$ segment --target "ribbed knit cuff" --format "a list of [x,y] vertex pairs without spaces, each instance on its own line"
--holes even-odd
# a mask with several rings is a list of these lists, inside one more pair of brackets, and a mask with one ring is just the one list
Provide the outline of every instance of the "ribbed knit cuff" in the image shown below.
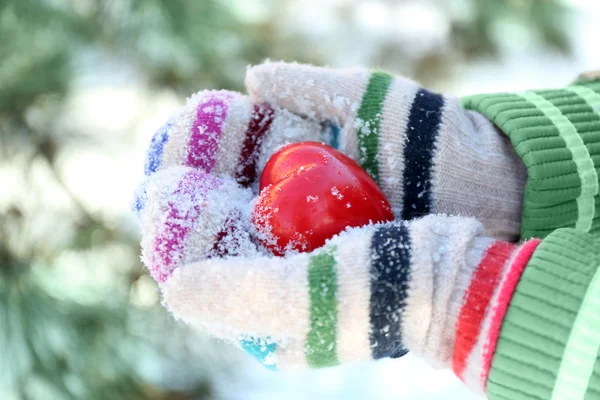
[[530,91],[519,93],[485,94],[463,98],[463,104],[466,108],[480,112],[487,117],[509,136],[515,149],[528,168],[528,181],[525,193],[521,232],[523,238],[544,237],[556,229],[570,227],[586,232],[600,233],[600,197],[599,193],[600,157],[600,80],[590,81],[578,81],[579,84],[555,90]]
[[487,382],[487,395],[491,400],[570,399],[596,399],[600,397],[600,361],[598,357],[600,342],[600,275],[597,271],[600,264],[600,244],[590,235],[571,229],[563,229],[550,234],[537,248],[521,276],[502,322]]
[[454,335],[448,335],[449,338],[455,337],[452,359],[452,368],[455,374],[471,389],[480,393],[485,393],[485,386],[501,323],[516,285],[524,268],[540,240],[535,239],[518,246],[507,242],[497,241],[487,249],[477,267],[473,272],[468,287],[463,288],[462,305],[456,321]]

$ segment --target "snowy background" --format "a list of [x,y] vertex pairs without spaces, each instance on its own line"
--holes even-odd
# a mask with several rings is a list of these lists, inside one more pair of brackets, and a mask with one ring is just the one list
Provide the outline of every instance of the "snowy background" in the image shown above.
[[[600,16],[600,4],[594,0],[544,2],[559,8],[551,16],[538,14],[535,0],[387,1],[316,0],[270,1],[223,0],[229,19],[216,31],[157,29],[161,8],[169,9],[169,2],[112,1],[104,9],[99,1],[28,1],[0,9],[0,27],[5,30],[13,22],[12,37],[1,37],[0,58],[0,92],[11,93],[7,82],[17,81],[26,95],[36,76],[51,76],[35,68],[27,77],[15,78],[27,65],[2,48],[23,38],[18,18],[29,18],[37,2],[59,12],[73,8],[73,15],[111,17],[126,28],[121,32],[104,25],[81,31],[83,45],[69,58],[70,74],[60,95],[60,108],[52,97],[38,96],[34,102],[23,104],[20,97],[0,98],[1,157],[0,166],[2,228],[0,238],[5,264],[26,264],[32,282],[48,291],[52,299],[72,302],[78,306],[107,305],[159,316],[137,324],[128,319],[126,328],[108,339],[116,343],[137,333],[150,338],[148,347],[128,355],[137,380],[144,379],[141,398],[164,399],[210,398],[235,399],[475,399],[450,372],[433,370],[410,354],[404,358],[295,374],[272,373],[231,348],[180,326],[161,313],[156,285],[139,269],[136,224],[129,211],[133,190],[143,174],[144,151],[153,133],[190,93],[208,87],[241,88],[245,65],[268,57],[307,61],[338,67],[360,65],[380,67],[416,78],[432,89],[462,95],[488,91],[504,91],[558,86],[570,82],[582,71],[600,69],[597,27]],[[24,393],[34,393],[30,398],[82,398],[57,394],[76,391],[87,382],[77,369],[67,369],[58,381],[56,394],[36,396],[47,388],[31,378],[35,374],[44,383],[44,370],[35,371],[34,351],[16,335],[0,336],[0,344],[15,348],[0,366],[0,399],[24,399]],[[461,33],[475,21],[485,24],[486,43],[479,42],[477,28],[470,34]],[[84,230],[79,219],[63,222],[78,212],[98,224]],[[52,168],[26,153],[29,139]],[[187,390],[201,380],[209,382],[210,389],[197,395]],[[17,285],[8,274],[2,274],[0,289]],[[496,17],[495,12],[509,6],[517,17]],[[0,298],[0,311],[9,313],[11,296]],[[195,15],[199,25],[211,23],[211,16]],[[30,49],[50,49],[39,37]],[[69,143],[69,135],[83,135],[84,142]],[[89,344],[91,357],[106,352]],[[36,23],[41,26],[53,20],[43,14]],[[245,38],[241,23],[252,28]],[[8,154],[8,141],[19,149]],[[188,35],[187,44],[177,36]],[[124,246],[122,236],[132,241]],[[101,322],[101,315],[89,314]],[[18,47],[26,54],[29,47]],[[110,398],[125,398],[113,393]]]

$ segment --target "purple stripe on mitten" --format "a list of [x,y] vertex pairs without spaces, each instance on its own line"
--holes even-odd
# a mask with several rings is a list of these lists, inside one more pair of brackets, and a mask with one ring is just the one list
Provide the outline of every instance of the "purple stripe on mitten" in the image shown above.
[[215,164],[219,146],[219,139],[222,133],[227,116],[229,107],[233,97],[230,93],[222,92],[203,98],[197,108],[196,119],[193,126],[189,141],[189,150],[187,157],[186,164],[191,167],[202,168],[207,172],[211,171]]
[[201,212],[200,204],[206,201],[206,197],[209,192],[218,188],[222,184],[221,180],[198,170],[190,170],[184,174],[175,192],[171,194],[165,219],[155,239],[153,257],[150,271],[153,277],[159,282],[165,282],[172,272],[183,259],[186,238]]

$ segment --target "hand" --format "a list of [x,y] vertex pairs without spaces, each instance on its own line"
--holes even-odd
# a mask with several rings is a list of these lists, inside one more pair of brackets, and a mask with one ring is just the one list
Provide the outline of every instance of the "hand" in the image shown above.
[[501,292],[505,292],[511,276],[524,267],[525,254],[531,253],[537,243],[531,242],[520,247],[485,237],[482,226],[474,220],[440,216],[429,216],[409,223],[397,222],[351,229],[334,238],[321,249],[280,258],[257,253],[244,257],[213,258],[189,264],[176,270],[162,286],[164,303],[176,317],[240,346],[270,369],[287,370],[331,366],[344,363],[401,356],[409,350],[435,366],[450,368],[473,389],[483,393],[497,335],[503,315]]
[[321,121],[329,121],[342,128],[336,141],[339,149],[358,162],[379,184],[395,211],[396,218],[407,220],[434,213],[474,217],[482,222],[488,235],[507,240],[518,239],[526,172],[525,167],[512,148],[509,141],[482,115],[462,108],[458,99],[433,93],[402,77],[361,69],[338,70],[286,63],[267,63],[248,69],[246,77],[246,85],[252,101],[263,102]]
[[[242,210],[247,210],[253,194],[257,194],[257,179],[271,154],[284,144],[306,140],[323,141],[324,129],[318,122],[297,116],[287,111],[265,104],[252,103],[249,98],[238,93],[226,91],[201,91],[189,98],[184,106],[175,114],[153,136],[147,154],[145,169],[146,179],[139,188],[135,208],[139,216],[143,234],[142,247],[142,259],[157,282],[164,282],[179,265],[215,256],[242,254],[252,246],[247,237],[232,239],[230,234],[234,227],[241,232],[248,232],[248,225],[240,226]],[[242,189],[253,188],[254,192]]]

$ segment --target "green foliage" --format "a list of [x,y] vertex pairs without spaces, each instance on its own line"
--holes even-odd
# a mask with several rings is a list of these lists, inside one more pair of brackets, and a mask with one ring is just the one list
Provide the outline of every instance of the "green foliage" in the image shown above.
[[542,1],[532,0],[470,0],[469,5],[473,17],[465,20],[456,19],[452,25],[452,33],[453,45],[463,54],[467,57],[479,57],[485,55],[497,55],[500,50],[499,46],[502,42],[502,38],[493,28],[502,23],[511,23],[522,28],[535,36],[539,44],[548,46],[552,49],[566,53],[571,49],[564,30],[564,22],[568,15],[569,11],[561,1],[553,0]]

